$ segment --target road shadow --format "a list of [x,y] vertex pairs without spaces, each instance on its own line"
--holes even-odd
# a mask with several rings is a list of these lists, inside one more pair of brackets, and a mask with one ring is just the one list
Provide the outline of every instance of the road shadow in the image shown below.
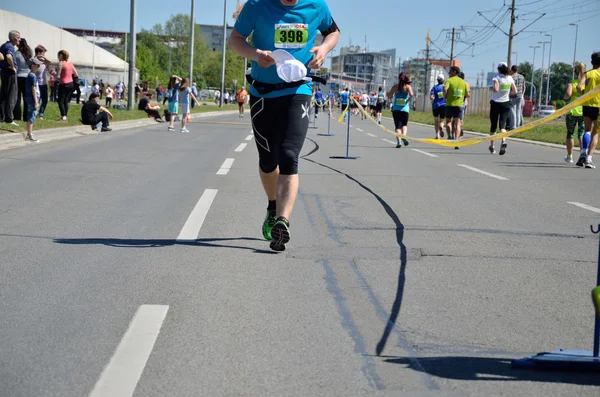
[[[345,177],[355,183],[375,198],[395,225],[394,229],[399,250],[400,267],[398,273],[397,286],[394,300],[382,335],[376,346],[376,351],[377,355],[381,355],[388,341],[390,335],[395,328],[398,317],[403,303],[406,280],[406,270],[408,261],[407,248],[404,243],[404,226],[396,212],[393,209],[382,197],[360,181],[352,176],[337,169],[308,158],[309,155],[304,155],[303,159],[317,165],[330,170]],[[314,143],[315,148],[310,154],[319,150],[319,145],[313,139],[306,138]],[[408,343],[401,337],[399,337],[404,348],[409,348]],[[413,358],[414,365],[418,366],[417,358]]]
[[572,165],[566,164],[552,163],[542,162],[544,163],[534,162],[516,162],[506,163],[496,162],[494,163],[500,165],[498,166],[507,167],[530,168],[570,168],[577,169]]
[[238,241],[259,241],[264,242],[265,240],[255,238],[241,237],[239,238],[221,238],[199,239],[192,241],[180,241],[173,239],[128,239],[106,238],[57,238],[53,240],[56,244],[77,245],[102,245],[117,248],[159,248],[179,245],[188,246],[218,248],[229,248],[247,250],[263,254],[277,254],[277,252],[236,245],[219,244],[219,242]]
[[587,373],[515,369],[511,368],[511,361],[515,358],[504,358],[457,356],[441,356],[437,357],[419,357],[418,361],[419,365],[414,365],[414,359],[407,357],[388,357],[383,361],[387,363],[404,365],[408,368],[435,376],[448,379],[471,381],[487,381],[510,382],[520,381],[525,382],[558,383],[578,385],[585,385],[600,386],[600,376],[596,373]]

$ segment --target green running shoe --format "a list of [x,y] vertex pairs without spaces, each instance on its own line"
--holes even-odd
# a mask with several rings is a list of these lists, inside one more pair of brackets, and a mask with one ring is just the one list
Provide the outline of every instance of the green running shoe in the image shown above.
[[402,138],[402,142],[404,145],[405,146],[409,146],[409,141],[404,138]]
[[289,221],[283,217],[279,217],[276,223],[271,230],[272,240],[270,244],[270,247],[272,250],[280,252],[285,251],[286,247],[285,246],[290,240]]
[[263,237],[267,240],[272,240],[271,231],[273,227],[276,223],[277,222],[277,218],[274,211],[271,211],[267,210],[267,214],[263,223],[262,228]]

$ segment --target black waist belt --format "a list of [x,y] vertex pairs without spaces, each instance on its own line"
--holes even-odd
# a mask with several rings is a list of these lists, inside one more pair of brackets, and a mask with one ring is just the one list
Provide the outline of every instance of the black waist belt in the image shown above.
[[[291,88],[299,87],[310,82],[303,80],[294,82],[286,83],[288,82],[272,84],[260,82],[256,80],[249,75],[246,76],[247,81],[258,91],[260,95],[265,95],[271,92]],[[311,81],[323,84],[327,84],[327,79],[321,77],[313,76],[308,76],[313,80]]]

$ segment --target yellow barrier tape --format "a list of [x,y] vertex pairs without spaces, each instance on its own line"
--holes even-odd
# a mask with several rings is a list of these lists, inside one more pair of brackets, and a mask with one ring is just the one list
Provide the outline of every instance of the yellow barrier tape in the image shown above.
[[[338,119],[337,122],[339,123],[343,123],[347,113],[350,109],[349,102],[344,111],[343,111],[341,115]],[[361,109],[364,113],[364,109],[361,108]],[[353,100],[355,99],[351,98],[349,98]],[[344,106],[343,104],[342,107]]]
[[[363,107],[353,98],[351,98],[356,104],[366,117],[376,124],[380,128],[384,131],[389,133],[397,137],[406,139],[410,141],[428,144],[433,144],[446,147],[463,147],[478,144],[482,142],[502,139],[525,132],[556,119],[567,114],[573,109],[585,103],[594,97],[600,94],[600,86],[596,86],[593,90],[561,108],[554,113],[545,117],[524,125],[516,129],[502,133],[499,133],[488,137],[468,138],[460,140],[451,140],[428,138],[412,138],[388,129],[384,126],[377,123]],[[338,123],[342,123],[347,109],[338,120]]]

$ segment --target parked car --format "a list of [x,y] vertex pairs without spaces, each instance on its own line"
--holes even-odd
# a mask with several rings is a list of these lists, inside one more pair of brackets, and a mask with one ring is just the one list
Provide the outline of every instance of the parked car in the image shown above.
[[534,114],[536,118],[537,117],[545,117],[552,114],[556,112],[556,108],[554,106],[550,105],[541,105]]
[[[81,92],[80,96],[80,100],[83,101],[87,101],[91,92],[91,82],[86,78],[79,77],[79,87]],[[72,94],[72,98],[76,100],[77,92],[77,91],[74,87],[74,90]]]

